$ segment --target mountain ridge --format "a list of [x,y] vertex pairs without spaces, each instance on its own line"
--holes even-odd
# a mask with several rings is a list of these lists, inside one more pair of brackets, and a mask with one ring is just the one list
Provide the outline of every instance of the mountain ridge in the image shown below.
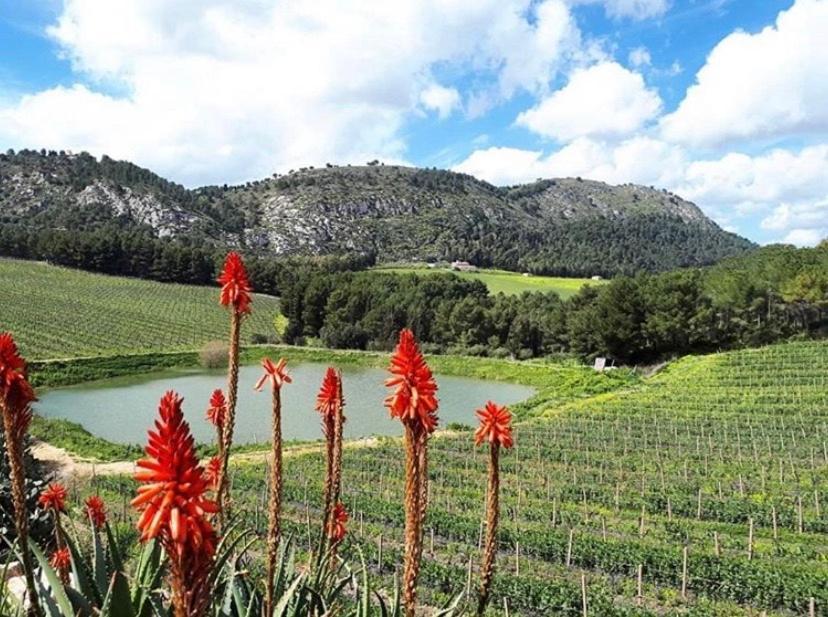
[[630,184],[616,186],[579,178],[546,179],[523,185],[498,187],[465,174],[443,170],[383,165],[309,167],[236,186],[210,186],[187,189],[134,164],[91,155],[28,151],[0,153],[0,223],[24,224],[36,228],[93,229],[110,225],[140,229],[155,236],[238,247],[270,254],[319,255],[353,252],[376,255],[379,261],[408,260],[466,259],[480,265],[558,274],[611,274],[709,264],[753,248],[753,243],[721,229],[694,204],[664,190]]

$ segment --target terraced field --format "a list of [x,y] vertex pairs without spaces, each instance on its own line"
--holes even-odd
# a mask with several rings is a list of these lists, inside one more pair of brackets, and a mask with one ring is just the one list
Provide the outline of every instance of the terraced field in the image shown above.
[[[723,615],[828,613],[828,344],[800,343],[682,360],[643,387],[572,402],[548,411],[549,418],[519,424],[516,448],[504,456],[501,550],[495,583],[497,615],[507,602],[511,615],[582,615],[584,598],[590,615],[664,614]],[[486,454],[472,447],[468,432],[437,438],[431,448],[431,501],[426,538],[428,557],[423,574],[427,598],[434,604],[465,588],[469,571],[476,582]],[[399,443],[389,439],[376,446],[345,451],[345,501],[351,513],[352,546],[357,544],[389,585],[398,566],[402,539],[402,460]],[[309,519],[315,534],[323,468],[322,457],[310,454],[289,459],[287,473],[292,529],[301,542],[307,537]],[[262,466],[239,467],[235,489],[244,493],[252,523],[264,526]]]
[[[168,284],[88,273],[35,262],[0,259],[0,331],[12,331],[23,354],[30,360],[140,352],[155,352],[198,349],[206,341],[226,338],[229,325],[227,314],[218,304],[218,288]],[[256,295],[254,314],[243,323],[242,338],[248,342],[252,334],[274,335],[273,319],[278,310],[278,301],[273,297]]]

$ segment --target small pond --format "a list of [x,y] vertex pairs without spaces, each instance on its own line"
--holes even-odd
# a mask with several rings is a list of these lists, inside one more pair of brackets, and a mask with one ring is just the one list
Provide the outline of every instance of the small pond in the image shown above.
[[[226,387],[226,372],[190,371],[161,376],[157,375],[122,378],[45,391],[36,405],[35,411],[44,417],[65,419],[78,423],[95,435],[116,443],[143,443],[157,413],[157,402],[166,390],[173,389],[184,397],[184,412],[198,442],[210,442],[213,438],[213,429],[203,418],[212,390]],[[343,371],[346,411],[345,438],[355,438],[376,435],[400,435],[401,424],[391,419],[382,403],[389,390],[383,386],[388,372],[377,368],[345,367]],[[476,425],[474,410],[490,399],[502,404],[511,404],[533,396],[534,390],[530,387],[502,382],[438,375],[440,407],[439,411],[441,427],[453,422]],[[288,367],[293,381],[282,388],[284,438],[288,440],[313,440],[321,438],[319,415],[314,409],[316,395],[327,364],[301,363]],[[263,442],[269,440],[270,422],[270,396],[267,390],[257,393],[252,387],[262,372],[259,364],[241,367],[234,442],[240,443]]]

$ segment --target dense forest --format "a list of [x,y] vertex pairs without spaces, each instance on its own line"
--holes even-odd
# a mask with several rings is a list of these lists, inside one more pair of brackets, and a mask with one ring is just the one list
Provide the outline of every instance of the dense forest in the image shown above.
[[426,276],[353,272],[321,273],[294,279],[294,284],[282,292],[282,312],[290,319],[285,336],[290,343],[316,339],[328,347],[389,350],[400,327],[411,327],[430,351],[525,358],[570,353],[583,357],[608,356],[622,362],[646,362],[677,354],[758,345],[796,336],[824,336],[828,327],[828,242],[815,249],[798,249],[788,246],[769,246],[744,257],[729,259],[714,267],[616,278],[605,286],[588,286],[565,302],[553,293],[525,293],[520,296],[490,295],[482,282],[464,280],[451,274]]

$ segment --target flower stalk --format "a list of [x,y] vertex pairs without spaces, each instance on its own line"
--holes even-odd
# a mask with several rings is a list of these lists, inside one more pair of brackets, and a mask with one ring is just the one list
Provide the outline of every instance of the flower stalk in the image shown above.
[[281,386],[292,381],[286,370],[286,359],[281,359],[275,364],[266,357],[262,363],[265,372],[255,385],[256,391],[261,391],[267,381],[271,381],[272,409],[272,425],[271,448],[272,465],[270,477],[268,515],[267,550],[265,604],[265,615],[269,616],[273,614],[275,576],[278,558],[278,552],[281,534],[281,507],[283,480],[282,473]]
[[31,614],[38,617],[43,615],[35,585],[32,560],[28,542],[29,538],[28,517],[25,492],[25,470],[23,456],[23,446],[32,416],[30,404],[35,400],[35,394],[28,381],[26,363],[19,354],[16,344],[10,333],[0,333],[0,413],[2,413],[5,447],[9,465],[17,542],[21,553],[28,600]]
[[480,423],[474,437],[476,446],[485,442],[489,442],[489,454],[486,504],[485,536],[481,559],[481,580],[478,600],[477,615],[483,615],[489,600],[494,571],[494,566],[497,549],[497,530],[499,519],[499,496],[500,488],[499,457],[501,448],[512,448],[513,442],[510,411],[505,407],[489,401],[483,408],[475,411]]
[[221,444],[219,448],[221,461],[221,467],[218,479],[217,497],[219,506],[219,520],[220,526],[228,519],[230,507],[228,473],[230,451],[232,447],[238,389],[240,333],[242,318],[249,313],[252,300],[250,282],[242,259],[238,253],[230,252],[226,258],[222,272],[218,278],[218,282],[221,286],[220,303],[230,309],[230,330],[228,354],[228,379],[226,413],[221,430]]
[[400,419],[404,426],[405,478],[405,538],[403,580],[403,599],[406,617],[414,617],[417,605],[417,588],[422,552],[424,523],[427,511],[428,483],[427,475],[428,463],[428,439],[437,426],[437,414],[438,402],[436,396],[437,386],[432,374],[421,353],[411,330],[405,329],[400,332],[399,341],[392,356],[389,371],[392,376],[385,381],[387,386],[395,389],[385,402],[391,416]]

